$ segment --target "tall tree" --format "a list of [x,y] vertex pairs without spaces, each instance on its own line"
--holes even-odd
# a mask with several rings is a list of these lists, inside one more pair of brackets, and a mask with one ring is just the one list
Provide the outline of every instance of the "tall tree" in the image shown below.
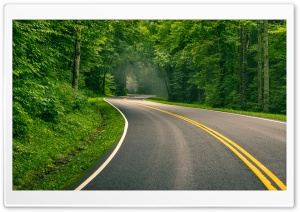
[[247,27],[243,26],[243,23],[241,23],[239,31],[240,42],[239,49],[239,64],[240,84],[240,91],[241,101],[241,105],[243,109],[246,109],[247,95],[247,58],[248,48],[249,38],[248,31]]
[[261,28],[262,30],[262,25],[259,20],[259,22],[257,24],[258,40],[257,51],[258,71],[257,75],[258,81],[257,79],[258,85],[258,105],[260,110],[262,107],[262,35]]
[[75,46],[74,61],[73,74],[73,78],[72,85],[75,90],[78,90],[79,75],[80,65],[80,56],[81,38],[81,21],[79,20],[77,21],[76,32]]
[[268,20],[264,20],[264,112],[269,112],[269,59],[268,42],[268,37],[269,33],[268,26]]

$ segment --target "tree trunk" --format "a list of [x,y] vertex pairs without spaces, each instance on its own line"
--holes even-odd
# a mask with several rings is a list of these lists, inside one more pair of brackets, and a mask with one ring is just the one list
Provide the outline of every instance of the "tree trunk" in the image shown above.
[[81,36],[81,28],[82,27],[78,26],[76,34],[75,49],[74,65],[73,70],[73,75],[72,86],[77,92],[78,88],[79,75],[80,65],[80,54]]
[[104,71],[102,79],[102,83],[101,88],[102,94],[105,94],[106,80],[106,76],[109,69],[108,65],[109,66],[111,66],[111,65],[113,61],[113,59],[110,59],[107,64],[107,65],[104,69]]
[[218,59],[219,77],[218,83],[219,97],[220,99],[218,107],[224,107],[225,105],[225,101],[226,97],[225,92],[224,80],[226,73],[225,74],[224,62],[225,62],[223,58],[224,57],[225,47],[223,50],[222,36],[221,36],[223,31],[224,33],[225,29],[225,25],[221,24],[218,27],[217,34],[217,38],[218,42],[217,46],[218,50]]
[[169,85],[168,80],[166,75],[159,65],[158,63],[158,69],[161,74],[161,75],[163,78],[163,80],[165,84],[168,95],[169,98],[171,94]]
[[245,28],[241,26],[241,27],[239,30],[240,43],[239,48],[239,65],[240,83],[239,81],[240,87],[239,85],[240,92],[239,90],[241,101],[241,105],[242,109],[246,109],[247,95],[246,91],[247,89],[247,76],[246,72],[247,64],[247,59],[248,41],[249,41],[248,34],[248,30]]
[[268,20],[264,20],[264,112],[269,112],[269,62],[268,45]]
[[239,74],[240,78],[239,83],[239,93],[242,97],[242,77],[243,75],[242,76],[243,69],[242,71],[243,66],[242,65],[243,61],[242,48],[243,44],[242,46],[242,28],[240,25],[239,32],[239,44],[238,48],[239,56]]
[[262,107],[262,36],[261,32],[262,24],[260,23],[259,22],[257,26],[258,28],[258,46],[257,50],[258,64],[258,105],[261,111]]
[[106,67],[104,70],[104,72],[102,80],[102,87],[101,85],[102,94],[106,95],[105,94],[106,79],[107,69]]

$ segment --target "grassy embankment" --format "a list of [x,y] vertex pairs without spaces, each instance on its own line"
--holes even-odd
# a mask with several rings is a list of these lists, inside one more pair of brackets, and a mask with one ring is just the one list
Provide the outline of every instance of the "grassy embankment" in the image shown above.
[[35,123],[30,135],[25,139],[13,139],[13,190],[58,190],[67,189],[72,185],[108,150],[120,139],[125,124],[122,115],[114,108],[103,100],[104,96],[96,98],[90,98],[87,105],[79,111],[75,111],[64,116],[55,121],[55,123],[44,122],[40,120]]
[[274,114],[258,112],[244,111],[230,109],[222,108],[213,108],[209,106],[195,103],[190,104],[188,103],[172,102],[165,100],[167,99],[156,97],[152,97],[145,100],[156,102],[173,105],[189,107],[203,109],[219,111],[232,113],[245,115],[259,117],[273,119],[284,121],[286,121],[286,115],[278,114]]

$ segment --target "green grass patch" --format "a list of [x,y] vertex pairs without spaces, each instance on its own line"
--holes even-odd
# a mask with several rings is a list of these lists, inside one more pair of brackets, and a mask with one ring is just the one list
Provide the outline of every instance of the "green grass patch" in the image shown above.
[[209,106],[197,103],[187,103],[175,102],[171,102],[163,98],[156,97],[153,97],[145,99],[149,101],[155,102],[173,105],[188,107],[195,108],[211,110],[217,111],[228,112],[232,113],[245,115],[259,117],[273,119],[277,120],[286,121],[286,115],[279,114],[275,114],[259,112],[243,111],[230,109],[222,108],[213,108]]
[[95,97],[89,99],[87,104],[84,108],[69,113],[56,119],[55,122],[46,122],[40,119],[34,120],[29,134],[24,138],[18,138],[13,140],[13,190],[61,190],[66,189],[73,184],[108,150],[120,139],[124,128],[125,122],[121,114],[113,107],[104,101],[104,97]]

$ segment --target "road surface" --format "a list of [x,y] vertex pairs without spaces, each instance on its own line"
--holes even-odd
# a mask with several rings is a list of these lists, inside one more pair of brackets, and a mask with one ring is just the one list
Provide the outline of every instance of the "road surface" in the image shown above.
[[[128,128],[125,137],[117,147],[106,154],[78,184],[77,190],[286,190],[286,123],[282,122],[220,112],[175,106],[151,102],[143,100],[146,96],[133,96],[125,98],[107,98],[106,100],[112,104],[122,112],[128,121]],[[98,173],[93,173],[98,169]]]

